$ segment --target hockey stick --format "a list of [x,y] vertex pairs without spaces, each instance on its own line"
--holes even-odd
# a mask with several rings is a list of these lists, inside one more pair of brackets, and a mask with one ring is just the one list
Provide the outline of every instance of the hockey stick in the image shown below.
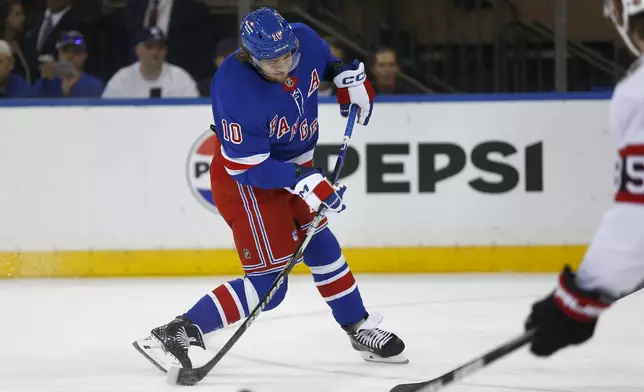
[[397,385],[390,390],[390,392],[434,392],[438,391],[452,382],[458,381],[487,366],[497,360],[531,342],[535,329],[528,331],[481,356],[437,378],[427,381],[417,383],[401,384]]
[[[201,367],[195,368],[183,368],[172,366],[168,369],[166,381],[170,384],[191,386],[196,384],[204,378],[233,346],[246,331],[267,305],[284,282],[287,276],[295,266],[313,237],[317,227],[324,215],[323,214],[325,208],[322,203],[318,209],[312,222],[307,231],[304,239],[286,265],[277,277],[265,295],[233,335],[214,357]],[[342,168],[344,164],[347,148],[352,134],[357,114],[358,105],[351,105],[342,145],[339,152],[331,178],[333,184],[337,183]]]

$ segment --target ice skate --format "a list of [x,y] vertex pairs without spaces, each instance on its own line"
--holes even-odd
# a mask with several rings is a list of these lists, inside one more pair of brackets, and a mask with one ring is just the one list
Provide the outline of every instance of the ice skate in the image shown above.
[[352,345],[354,349],[360,352],[364,360],[371,362],[405,364],[410,361],[402,354],[405,347],[404,342],[397,336],[393,333],[376,328],[382,320],[382,316],[374,314],[370,315],[368,314],[364,319],[354,324],[342,327],[348,334]]
[[192,368],[192,362],[188,354],[189,346],[195,346],[200,347],[205,350],[203,335],[199,327],[183,316],[178,316],[168,324],[152,329],[150,336],[144,339],[133,342],[133,346],[152,363],[163,372],[167,372],[168,367],[171,365],[187,368]]

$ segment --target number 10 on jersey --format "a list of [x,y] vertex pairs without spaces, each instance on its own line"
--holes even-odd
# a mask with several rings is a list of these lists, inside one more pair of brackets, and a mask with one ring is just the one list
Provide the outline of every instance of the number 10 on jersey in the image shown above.
[[222,127],[223,137],[225,141],[229,141],[235,144],[241,144],[243,140],[241,129],[241,125],[237,123],[233,122],[229,124],[227,120],[221,119]]

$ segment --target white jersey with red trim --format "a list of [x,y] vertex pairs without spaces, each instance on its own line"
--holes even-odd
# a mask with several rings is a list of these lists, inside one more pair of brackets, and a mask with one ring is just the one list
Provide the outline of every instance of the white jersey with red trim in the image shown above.
[[610,103],[609,118],[610,131],[616,142],[618,150],[616,169],[616,185],[615,204],[607,211],[578,271],[577,282],[582,289],[597,290],[617,298],[622,297],[640,288],[644,282],[644,58],[640,58],[631,68],[628,75],[617,85]]

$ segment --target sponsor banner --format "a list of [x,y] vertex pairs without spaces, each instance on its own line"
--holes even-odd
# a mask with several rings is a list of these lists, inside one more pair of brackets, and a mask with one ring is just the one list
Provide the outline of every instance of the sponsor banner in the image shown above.
[[[337,216],[330,216],[330,226],[344,247],[356,248],[565,245],[589,242],[605,208],[611,203],[615,149],[606,129],[608,102],[601,100],[556,101],[379,103],[368,127],[356,125],[342,180],[349,187],[345,197],[349,209]],[[0,213],[4,220],[0,228],[0,252],[164,250],[232,249],[232,237],[211,199],[208,171],[213,151],[209,105],[184,106],[0,108],[4,131],[0,133]],[[331,168],[346,124],[336,105],[322,104],[319,111],[320,144],[315,152],[316,165]]]

